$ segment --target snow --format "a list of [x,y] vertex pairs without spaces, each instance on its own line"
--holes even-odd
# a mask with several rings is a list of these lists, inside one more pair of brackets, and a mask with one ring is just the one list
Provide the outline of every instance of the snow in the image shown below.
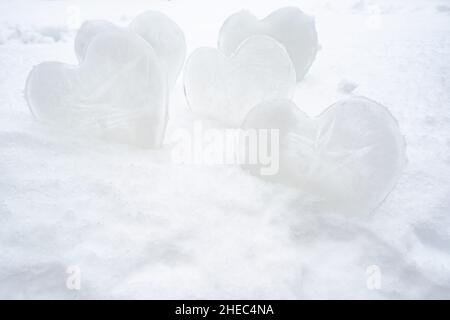
[[[0,298],[274,298],[450,298],[450,118],[448,109],[450,104],[450,49],[448,4],[445,0],[313,1],[210,1],[202,0],[144,1],[63,1],[1,0],[0,10]],[[314,198],[295,189],[253,177],[237,166],[202,166],[173,164],[170,160],[170,137],[178,127],[190,127],[198,119],[187,107],[180,76],[170,99],[167,144],[160,150],[147,150],[119,144],[102,142],[44,126],[33,119],[23,95],[26,79],[33,66],[47,60],[77,64],[73,47],[75,31],[85,19],[108,20],[120,26],[127,26],[136,15],[147,10],[160,10],[176,22],[185,33],[188,55],[199,46],[215,47],[220,27],[228,16],[244,8],[262,18],[284,5],[297,6],[315,19],[321,49],[304,80],[297,84],[294,103],[311,116],[317,115],[334,102],[351,94],[366,96],[384,105],[396,119],[407,143],[408,163],[395,188],[377,211],[369,215],[340,215],[318,207]],[[66,285],[69,266],[78,266],[81,273],[81,290],[69,290]],[[377,289],[367,285],[373,270],[380,270],[381,287]],[[353,83],[355,88],[340,90],[343,83]]]

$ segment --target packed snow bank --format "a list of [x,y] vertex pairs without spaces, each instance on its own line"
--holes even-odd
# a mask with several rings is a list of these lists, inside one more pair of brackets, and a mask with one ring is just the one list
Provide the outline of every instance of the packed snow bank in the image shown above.
[[[301,10],[315,17],[322,48],[305,79],[297,85],[293,102],[310,115],[320,114],[322,109],[350,93],[367,96],[385,105],[396,118],[408,144],[408,164],[397,186],[379,209],[371,215],[345,216],[322,210],[314,198],[297,190],[252,177],[236,166],[187,166],[170,163],[170,145],[158,151],[147,151],[111,143],[105,144],[54,131],[35,123],[22,94],[28,71],[42,61],[61,61],[74,64],[73,40],[24,45],[21,41],[3,41],[0,51],[0,298],[356,298],[448,298],[450,290],[450,185],[449,53],[450,49],[448,13],[440,9],[444,1],[303,1]],[[221,25],[227,16],[242,9],[249,9],[261,18],[283,5],[299,5],[297,1],[196,1],[127,1],[126,5],[120,2],[102,1],[4,1],[0,2],[0,25],[65,25],[67,6],[78,5],[83,19],[107,19],[124,26],[138,13],[150,9],[163,11],[184,30],[189,52],[199,46],[215,46]],[[187,108],[180,79],[171,97],[167,141],[179,126],[190,127],[196,118]],[[75,265],[81,273],[81,290],[68,290],[66,282]],[[343,82],[355,84],[351,90],[341,90]]]
[[0,44],[4,44],[8,42],[16,42],[18,43],[29,44],[50,43],[64,41],[64,42],[71,38],[71,33],[66,27],[62,26],[50,26],[38,27],[32,26],[30,27],[18,25],[12,26],[6,25],[1,26],[0,40]]

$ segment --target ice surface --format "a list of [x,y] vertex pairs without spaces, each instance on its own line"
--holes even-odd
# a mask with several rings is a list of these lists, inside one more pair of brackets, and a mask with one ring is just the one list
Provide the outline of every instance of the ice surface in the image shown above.
[[[319,195],[337,211],[350,211],[363,213],[373,210],[385,199],[396,183],[406,161],[405,142],[400,132],[396,121],[385,107],[371,100],[361,97],[352,97],[336,103],[331,106],[317,118],[311,119],[289,100],[267,101],[255,107],[249,114],[244,123],[244,128],[273,129],[280,129],[280,169],[277,175],[267,177],[273,180],[295,186]],[[247,166],[253,174],[259,174],[259,165]]]
[[26,86],[26,97],[33,114],[40,120],[71,131],[99,136],[106,139],[146,147],[155,147],[161,145],[167,120],[167,87],[160,61],[153,49],[140,37],[133,33],[122,30],[112,32],[105,32],[94,38],[86,51],[86,56],[78,67],[56,62],[44,62],[35,67],[30,74]]
[[247,11],[242,11],[234,14],[227,19],[220,30],[218,48],[227,55],[231,55],[246,38],[253,35],[266,35],[272,37],[285,46],[294,65],[296,71],[297,81],[303,79],[313,62],[319,47],[314,18],[307,15],[298,8],[294,7],[284,7],[273,12],[265,18],[260,20],[251,13]]
[[199,48],[192,53],[187,62],[185,72],[185,93],[190,107],[195,112],[233,126],[240,126],[247,113],[254,105],[267,99],[276,98],[291,98],[295,89],[295,71],[286,51],[278,42],[268,36],[253,36],[246,39],[231,57],[226,57],[218,50],[211,48]]
[[[148,42],[153,48],[164,65],[167,71],[167,77],[170,89],[174,86],[184,62],[186,53],[186,44],[184,34],[177,24],[164,14],[156,11],[147,11],[137,16],[130,24],[128,29],[138,34]],[[110,22],[101,20],[92,20],[84,23],[79,30],[75,42],[75,49],[78,59],[82,61],[87,47],[92,40],[98,35],[104,32],[120,29],[121,28]]]

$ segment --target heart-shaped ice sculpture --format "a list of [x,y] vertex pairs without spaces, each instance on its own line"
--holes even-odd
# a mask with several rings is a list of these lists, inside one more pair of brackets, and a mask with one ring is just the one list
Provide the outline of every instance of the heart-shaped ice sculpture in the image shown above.
[[[263,129],[279,129],[279,171],[274,175],[263,176],[268,179],[311,191],[332,203],[334,207],[346,210],[371,211],[379,205],[394,187],[406,161],[406,144],[396,121],[388,110],[380,104],[363,97],[353,97],[334,104],[316,118],[310,118],[292,102],[288,100],[267,101],[260,104],[250,111],[243,126],[244,128]],[[252,174],[261,175],[261,165],[246,165]]]
[[111,32],[120,31],[123,29],[108,21],[104,20],[88,20],[83,23],[79,29],[76,35],[74,43],[74,47],[75,53],[80,64],[85,58],[88,47],[94,38],[99,35],[106,32]]
[[295,67],[297,79],[297,81],[303,79],[313,62],[319,47],[316,29],[314,19],[295,7],[285,7],[273,12],[265,18],[260,20],[248,11],[241,11],[230,16],[225,22],[220,30],[218,48],[227,55],[231,55],[246,38],[253,35],[266,35],[272,37],[285,46]]
[[[186,52],[186,44],[184,34],[178,25],[163,13],[155,11],[147,11],[137,16],[129,25],[128,30],[135,32],[145,39],[151,45],[166,68],[169,87],[172,88],[176,81],[184,63]],[[108,21],[98,20],[86,21],[81,27],[77,34],[75,41],[75,51],[80,63],[84,58],[86,50],[93,39],[100,34],[109,31],[114,31],[121,28]]]
[[146,147],[156,147],[161,144],[167,121],[167,85],[164,71],[156,53],[148,43],[135,33],[116,29],[114,32],[106,32],[95,37],[87,48],[83,61],[77,66],[56,62],[46,62],[38,65],[31,72],[28,78],[25,91],[27,100],[32,112],[38,119],[56,126],[86,134],[95,135],[110,140]]
[[184,78],[185,92],[189,106],[195,112],[222,122],[227,125],[240,126],[249,110],[258,103],[267,99],[292,97],[295,89],[295,71],[288,55],[284,48],[275,40],[266,36],[253,36],[246,39],[231,57],[227,57],[215,48],[198,48],[191,55],[186,64]]

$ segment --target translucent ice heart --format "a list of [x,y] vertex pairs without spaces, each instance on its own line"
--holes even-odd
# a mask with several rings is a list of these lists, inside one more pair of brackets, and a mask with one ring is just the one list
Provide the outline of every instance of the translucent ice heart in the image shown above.
[[170,87],[172,88],[180,72],[184,62],[186,53],[186,44],[184,35],[182,31],[176,23],[162,13],[154,11],[148,11],[141,14],[132,21],[129,27],[150,43],[166,66],[168,74],[168,82]]
[[76,35],[74,45],[75,53],[79,62],[83,61],[86,55],[87,49],[89,45],[95,37],[103,33],[108,32],[112,32],[120,30],[121,28],[108,21],[102,20],[90,20],[83,23]]
[[318,42],[314,19],[303,13],[300,9],[293,7],[286,7],[275,11],[261,21],[248,11],[242,11],[234,14],[227,19],[220,30],[218,48],[227,55],[231,55],[246,38],[253,35],[266,35],[272,37],[285,46],[295,67],[297,77],[297,81],[303,79],[313,62],[319,47]]
[[135,33],[119,30],[112,32],[105,32],[95,37],[87,48],[84,59],[77,67],[57,62],[45,62],[35,67],[29,75],[25,90],[28,103],[34,115],[40,120],[72,131],[99,136],[106,139],[148,147],[157,147],[162,141],[167,120],[167,84],[159,59],[150,45]]
[[[137,16],[129,25],[128,30],[135,32],[145,39],[151,45],[166,68],[169,87],[173,87],[178,77],[184,62],[186,53],[186,44],[184,34],[177,24],[161,12],[153,11],[147,11]],[[105,32],[122,29],[109,21],[96,20],[84,22],[77,34],[75,41],[75,50],[79,61],[83,61],[86,50],[90,43],[96,36]]]
[[267,99],[276,98],[291,98],[295,89],[295,71],[288,55],[284,48],[272,38],[264,36],[254,36],[245,40],[232,57],[226,57],[218,50],[211,48],[199,48],[192,53],[187,62],[184,76],[186,97],[191,108],[195,112],[233,126],[240,126],[247,113],[254,105]]
[[[311,119],[289,100],[268,101],[260,104],[250,111],[244,123],[244,128],[267,129],[279,129],[279,172],[272,176],[265,176],[265,178],[297,187],[310,191],[321,196],[337,207],[345,210],[370,211],[379,205],[393,188],[406,161],[404,139],[400,132],[396,121],[386,108],[376,102],[360,97],[353,97],[334,104],[318,117]],[[261,173],[259,165],[247,165],[249,171],[257,176]]]

